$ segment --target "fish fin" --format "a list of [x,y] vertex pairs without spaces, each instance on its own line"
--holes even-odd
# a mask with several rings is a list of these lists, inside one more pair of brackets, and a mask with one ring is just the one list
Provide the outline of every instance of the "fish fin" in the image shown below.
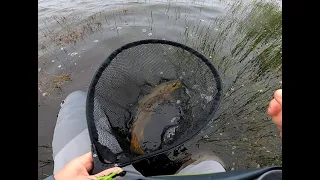
[[131,141],[130,149],[131,151],[136,153],[139,154],[144,154],[144,152],[141,147],[139,143],[139,141],[136,135],[134,134]]

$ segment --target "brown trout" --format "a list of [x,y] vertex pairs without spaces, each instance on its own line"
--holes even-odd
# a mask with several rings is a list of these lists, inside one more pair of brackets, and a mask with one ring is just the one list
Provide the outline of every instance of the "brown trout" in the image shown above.
[[145,96],[139,101],[137,113],[134,120],[133,125],[131,129],[131,141],[130,150],[138,154],[144,154],[144,152],[140,145],[140,142],[142,142],[144,138],[144,129],[146,125],[150,122],[153,112],[158,105],[165,101],[168,101],[173,102],[172,96],[170,94],[181,86],[181,84],[180,80],[172,80],[163,83],[153,88],[149,94]]

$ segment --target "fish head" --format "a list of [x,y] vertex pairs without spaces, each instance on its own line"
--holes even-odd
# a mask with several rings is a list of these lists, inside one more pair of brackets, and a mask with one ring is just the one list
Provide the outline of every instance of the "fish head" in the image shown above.
[[177,89],[181,86],[181,84],[180,80],[172,80],[167,82],[166,81],[163,91],[168,93],[172,92]]

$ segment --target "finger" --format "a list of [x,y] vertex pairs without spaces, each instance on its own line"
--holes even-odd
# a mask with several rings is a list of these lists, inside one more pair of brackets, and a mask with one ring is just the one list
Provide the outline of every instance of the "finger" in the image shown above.
[[275,100],[282,106],[282,89],[278,89],[280,90],[275,91],[274,96]]
[[272,117],[272,120],[275,124],[276,125],[280,128],[281,128],[282,131],[282,112],[281,112],[276,115]]
[[280,132],[280,136],[282,139],[282,121],[281,120],[282,118],[277,117],[273,117],[272,120],[275,124]]
[[278,114],[282,109],[281,105],[274,99],[270,101],[268,109],[268,113],[270,116],[274,116]]
[[90,171],[91,170],[93,166],[93,161],[92,154],[93,153],[89,152],[81,156],[80,156],[74,160],[78,162],[77,163],[81,164],[85,167],[87,171]]
[[97,174],[93,175],[90,176],[90,177],[95,179],[100,177],[110,175],[108,174],[112,173],[116,171],[119,171],[119,173],[123,171],[122,169],[118,167],[113,167],[115,168],[111,168],[103,171]]

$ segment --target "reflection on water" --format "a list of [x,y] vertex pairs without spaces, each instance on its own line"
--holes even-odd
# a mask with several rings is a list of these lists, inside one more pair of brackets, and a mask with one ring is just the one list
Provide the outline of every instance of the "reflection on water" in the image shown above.
[[[39,45],[38,49],[39,79],[39,140],[40,152],[44,151],[44,144],[51,144],[52,135],[40,129],[53,129],[55,120],[56,116],[47,117],[45,112],[57,112],[61,100],[69,93],[75,90],[86,90],[93,74],[102,61],[114,50],[126,43],[142,39],[155,38],[172,40],[185,44],[198,50],[208,57],[219,71],[222,78],[224,87],[223,91],[224,95],[219,109],[214,118],[199,135],[185,145],[168,154],[169,159],[177,161],[189,154],[201,150],[207,150],[220,156],[229,170],[276,165],[281,165],[281,142],[277,130],[266,113],[268,102],[272,97],[274,90],[282,87],[282,15],[281,8],[273,1],[268,3],[257,1],[253,2],[241,1],[189,1],[185,2],[175,1],[117,1],[112,2],[56,1],[39,1]],[[52,172],[49,168],[42,172],[43,164],[52,155],[48,152],[39,163],[39,179]]]

